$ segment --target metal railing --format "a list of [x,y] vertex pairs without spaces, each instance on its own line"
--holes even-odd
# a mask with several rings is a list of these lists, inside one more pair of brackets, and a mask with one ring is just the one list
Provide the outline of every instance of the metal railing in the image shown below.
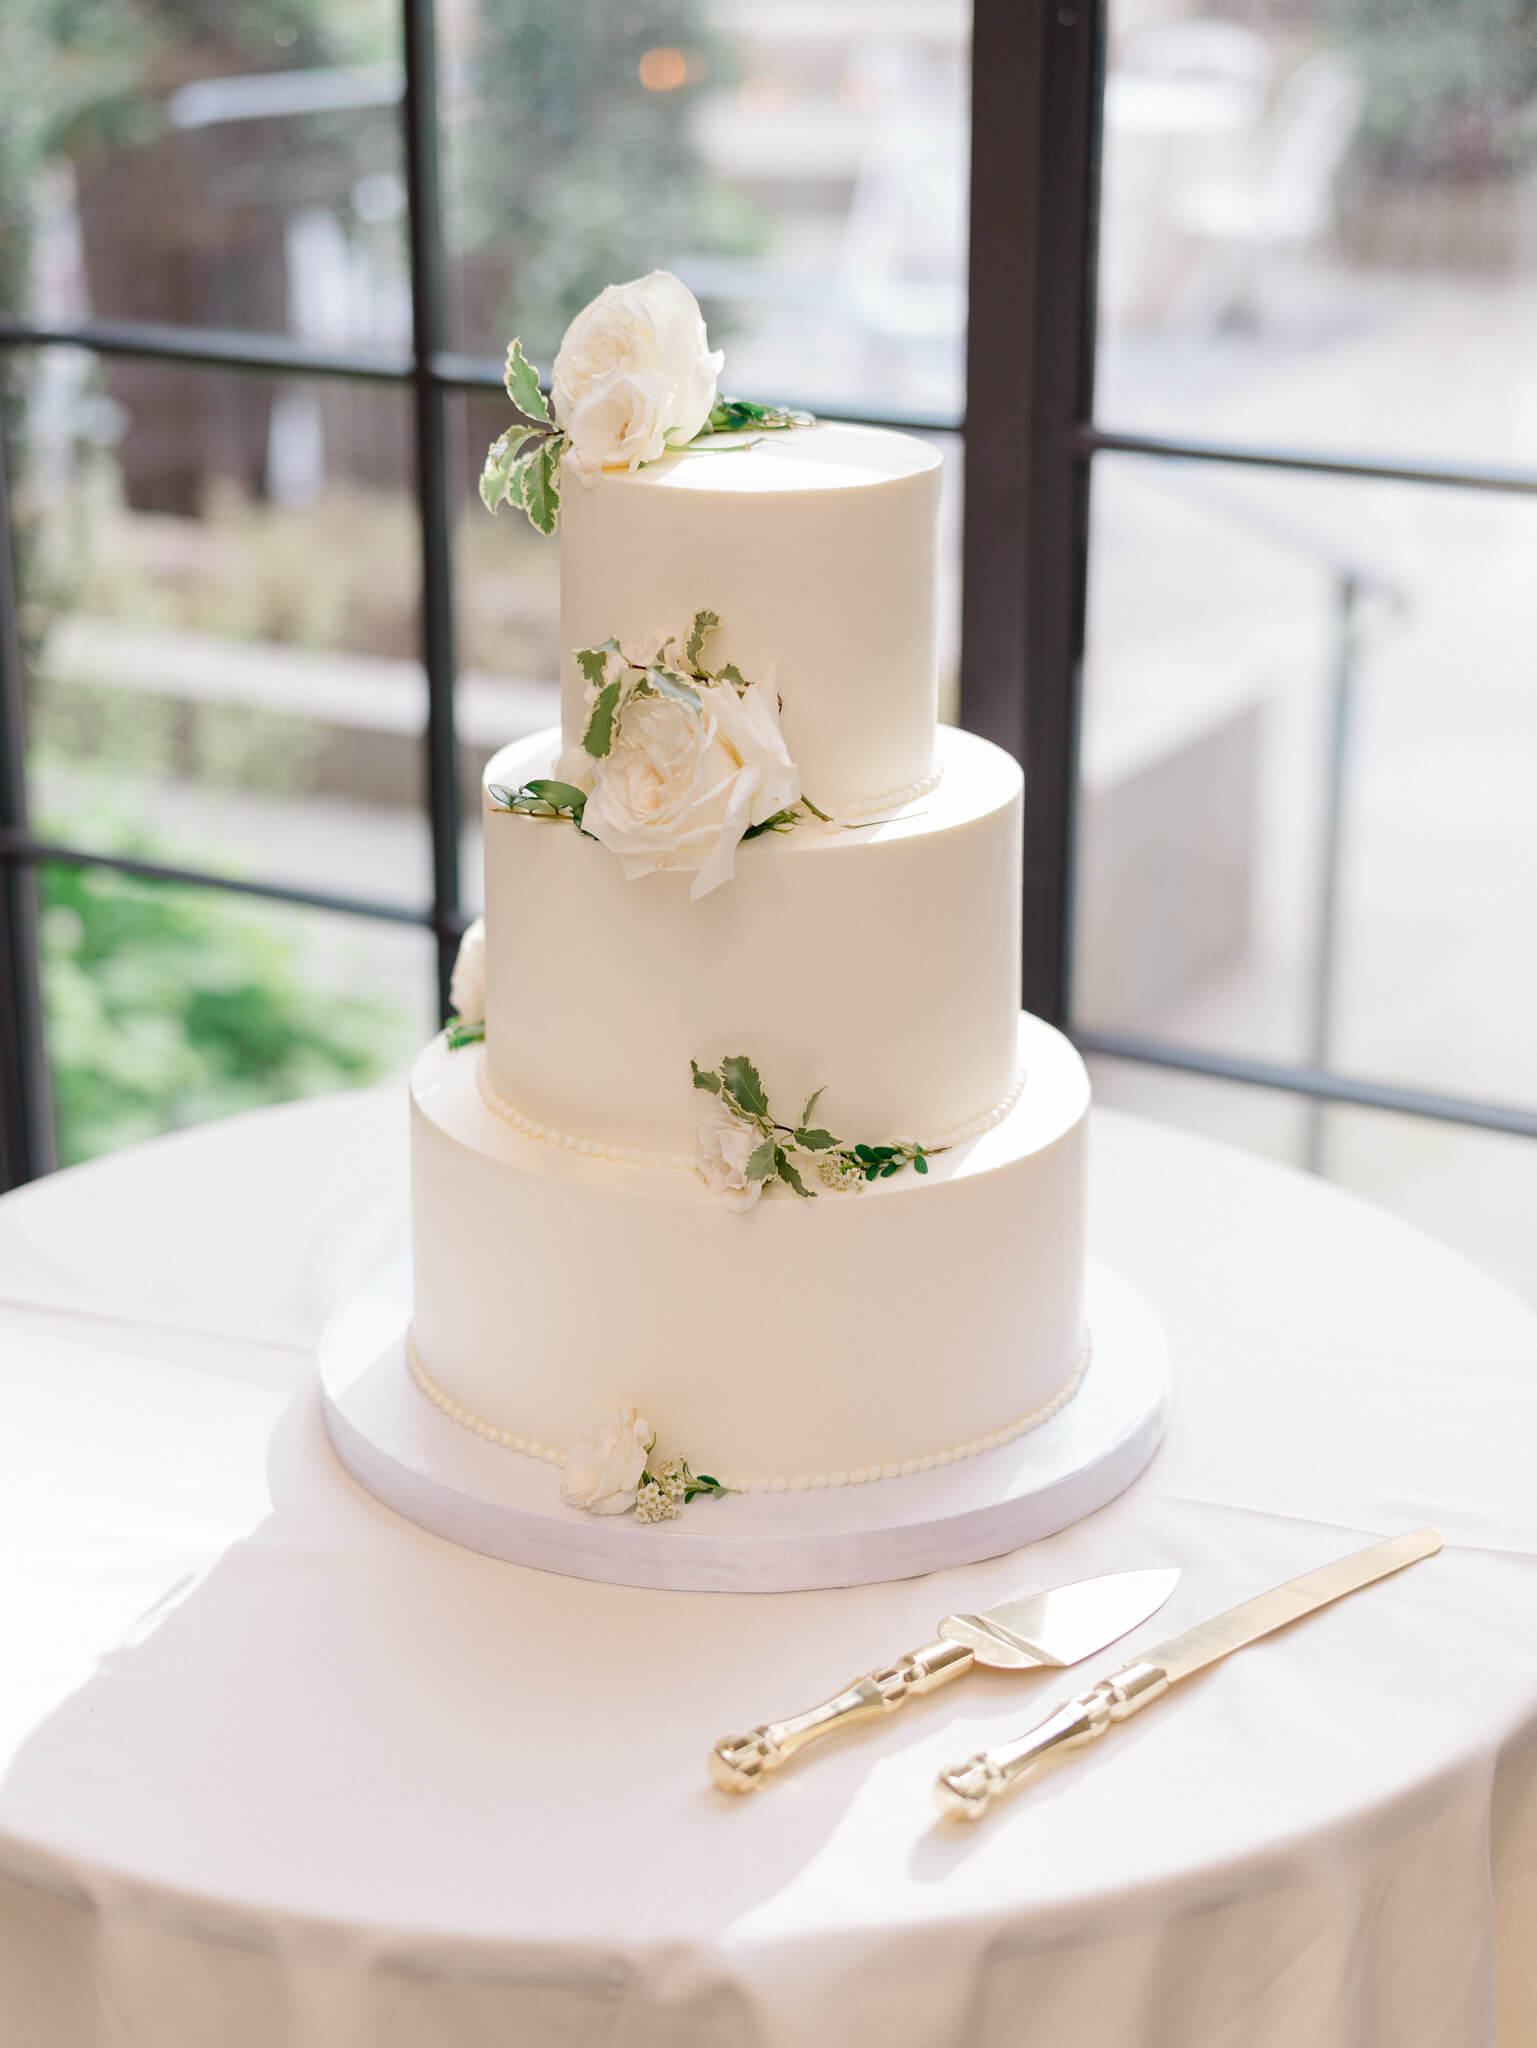
[[[1537,1111],[1333,1073],[1328,1065],[1338,898],[1319,903],[1319,922],[1332,965],[1314,991],[1308,1060],[1292,1064],[1245,1058],[1130,1033],[1076,1029],[1072,1015],[1072,944],[1091,470],[1104,453],[1481,492],[1537,495],[1537,469],[1245,444],[1120,430],[1094,421],[1098,199],[1107,0],[1021,10],[1014,0],[974,0],[968,416],[987,427],[967,441],[962,720],[1023,758],[1029,775],[1025,865],[1025,1005],[1067,1029],[1084,1051],[1299,1095],[1525,1136],[1537,1135]],[[1325,875],[1337,877],[1359,582],[1344,578],[1336,588],[1337,636],[1326,796]]]

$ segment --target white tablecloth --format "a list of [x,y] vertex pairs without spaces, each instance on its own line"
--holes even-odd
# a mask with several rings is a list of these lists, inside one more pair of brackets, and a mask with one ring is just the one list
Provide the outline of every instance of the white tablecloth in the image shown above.
[[[1537,2043],[1537,1321],[1456,1256],[1334,1190],[1206,1142],[1102,1112],[1094,1134],[1093,1248],[1143,1288],[1167,1321],[1176,1369],[1175,1424],[1148,1474],[1111,1508],[1025,1554],[933,1578],[843,1592],[767,1597],[652,1594],[550,1578],[459,1551],[390,1516],[335,1466],[319,1418],[310,1353],[327,1311],[404,1246],[405,1106],[375,1094],[256,1114],[59,1177],[0,1203],[0,2039],[5,2048],[496,2048],[513,2044],[935,2048],[971,2043],[1093,2048],[1475,2048]],[[802,1763],[747,1802],[713,1792],[703,1766],[713,1737],[803,1705],[930,1635],[938,1616],[1024,1586],[1168,1560],[1185,1568],[1181,1588],[1148,1629],[1064,1679],[974,1678]],[[1214,1669],[966,1831],[930,1819],[934,1771],[1016,1728],[1144,1643],[1367,1539],[1429,1520],[1447,1535],[1444,1555]]]

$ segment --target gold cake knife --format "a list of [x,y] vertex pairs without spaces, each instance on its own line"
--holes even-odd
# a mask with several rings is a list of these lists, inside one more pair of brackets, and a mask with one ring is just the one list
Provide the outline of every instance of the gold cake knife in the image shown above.
[[1437,1530],[1427,1527],[1392,1538],[1335,1561],[1254,1598],[1158,1646],[1063,1705],[1015,1742],[977,1755],[939,1777],[934,1793],[941,1812],[950,1818],[979,1819],[994,1798],[1018,1785],[1049,1757],[1091,1741],[1152,1702],[1183,1678],[1339,1599],[1440,1551],[1443,1542]]
[[939,1623],[938,1639],[887,1667],[862,1677],[820,1706],[786,1720],[766,1724],[747,1735],[723,1738],[710,1753],[709,1768],[716,1783],[727,1791],[745,1793],[808,1744],[838,1730],[893,1711],[913,1695],[930,1691],[961,1676],[975,1664],[1015,1671],[1072,1665],[1102,1649],[1150,1617],[1166,1601],[1180,1575],[1176,1568],[1154,1568],[1108,1575],[1010,1600],[979,1614],[952,1614]]

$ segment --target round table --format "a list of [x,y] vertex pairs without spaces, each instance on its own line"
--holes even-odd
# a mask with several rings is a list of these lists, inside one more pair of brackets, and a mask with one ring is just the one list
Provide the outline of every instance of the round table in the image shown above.
[[[0,1203],[0,2036],[29,2048],[498,2048],[510,2043],[745,2048],[1070,2043],[1076,2048],[1483,2048],[1537,2040],[1537,1319],[1451,1252],[1328,1186],[1196,1138],[1102,1111],[1094,1129],[1092,1245],[1161,1311],[1175,1359],[1174,1425],[1147,1474],[1105,1511],[1022,1554],[916,1581],[781,1597],[653,1593],[545,1576],[457,1549],[390,1515],[343,1474],[323,1437],[312,1354],[325,1317],[405,1243],[405,1104],[378,1093],[261,1112],[58,1176]],[[712,1738],[806,1704],[930,1636],[940,1616],[1023,1588],[1167,1561],[1185,1575],[1160,1617],[1066,1678],[976,1676],[798,1764],[749,1800],[731,1802],[706,1780]],[[967,1830],[933,1818],[933,1775],[1171,1631],[1372,1538],[1428,1521],[1445,1531],[1444,1554],[1216,1667]]]

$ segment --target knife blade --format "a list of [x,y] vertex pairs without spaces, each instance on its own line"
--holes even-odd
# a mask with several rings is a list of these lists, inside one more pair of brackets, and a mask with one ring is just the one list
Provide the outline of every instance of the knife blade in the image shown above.
[[1069,1666],[1105,1647],[1150,1617],[1168,1598],[1180,1576],[1176,1568],[1152,1568],[1104,1576],[1011,1599],[980,1613],[957,1613],[941,1620],[935,1641],[862,1678],[809,1712],[761,1726],[747,1735],[722,1738],[710,1752],[709,1767],[716,1784],[730,1792],[746,1793],[806,1745],[838,1730],[892,1712],[909,1698],[956,1679],[977,1664],[1010,1671]]
[[1438,1531],[1427,1527],[1397,1536],[1337,1560],[1245,1602],[1157,1646],[1083,1694],[1069,1700],[1015,1742],[977,1755],[938,1778],[934,1795],[942,1813],[950,1818],[979,1819],[994,1798],[1018,1785],[1052,1755],[1089,1742],[1152,1702],[1180,1680],[1349,1594],[1437,1553],[1443,1545]]

